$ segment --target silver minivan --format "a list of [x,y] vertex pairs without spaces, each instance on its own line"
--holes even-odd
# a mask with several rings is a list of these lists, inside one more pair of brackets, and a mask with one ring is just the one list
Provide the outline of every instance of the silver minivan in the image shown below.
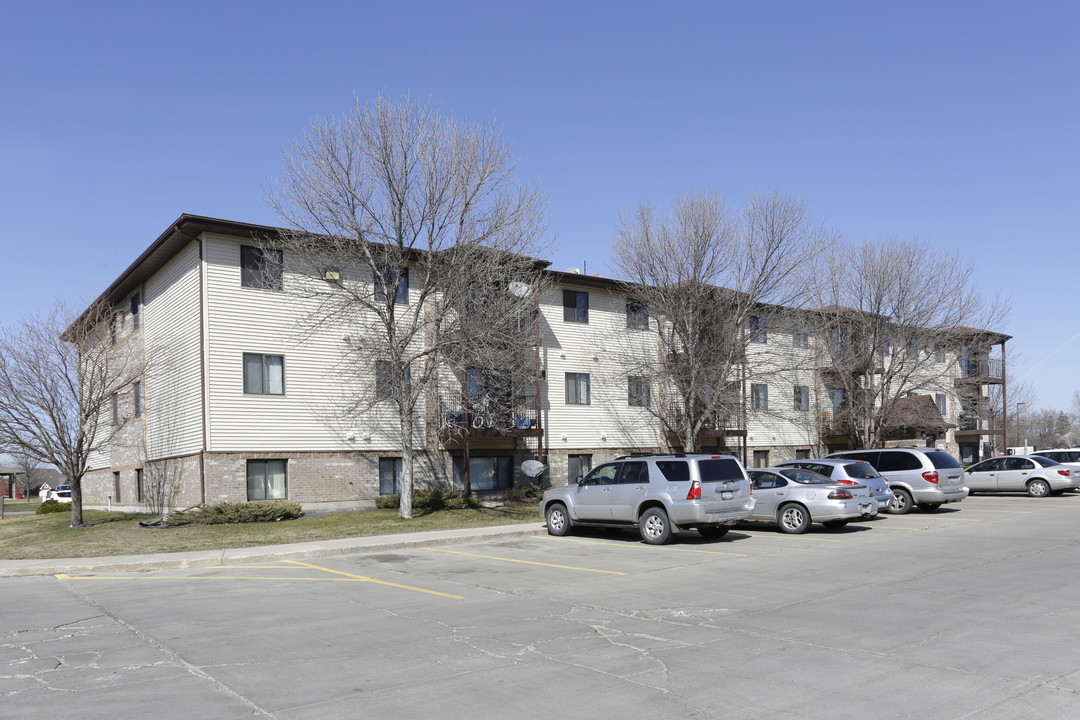
[[568,534],[574,526],[595,526],[637,528],[646,544],[662,544],[670,541],[679,529],[695,529],[704,537],[721,537],[734,524],[748,515],[754,504],[750,482],[745,469],[737,458],[727,455],[689,454],[677,453],[618,458],[595,468],[575,484],[546,490],[538,508],[546,521],[549,534],[559,536]]
[[969,493],[964,484],[962,464],[948,452],[929,447],[898,447],[844,451],[830,454],[826,457],[863,460],[871,464],[888,482],[893,492],[893,502],[887,511],[896,514],[906,514],[915,506],[923,510],[934,510],[946,503],[961,502]]

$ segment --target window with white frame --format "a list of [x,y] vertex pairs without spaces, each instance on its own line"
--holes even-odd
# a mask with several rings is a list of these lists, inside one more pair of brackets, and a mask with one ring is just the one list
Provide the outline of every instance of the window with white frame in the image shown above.
[[935,397],[936,404],[939,412],[943,418],[947,416],[947,399],[945,394],[939,393]]
[[587,373],[565,373],[565,403],[568,405],[590,405],[590,375]]
[[588,292],[563,289],[563,298],[564,321],[568,322],[588,324],[589,320],[589,296]]
[[755,383],[751,385],[751,410],[768,410],[768,388],[767,384],[759,384]]
[[634,377],[632,376],[628,378],[628,405],[631,407],[650,407],[650,383],[648,378],[644,377]]
[[391,361],[380,360],[375,362],[375,390],[377,399],[389,399],[403,396],[402,392],[403,388],[406,396],[411,390],[411,368],[406,367],[403,373],[399,373]]
[[767,334],[765,318],[758,316],[750,316],[748,324],[749,336],[750,342],[763,343],[767,342]]
[[247,500],[252,501],[287,499],[287,460],[247,460]]
[[400,493],[401,489],[402,458],[398,457],[383,457],[379,459],[379,472],[380,494],[385,495]]
[[269,249],[260,247],[240,245],[241,263],[241,286],[245,287],[267,289],[279,291],[283,289],[283,254],[281,250]]
[[389,292],[394,292],[394,300],[396,304],[409,304],[409,277],[408,268],[400,268],[384,267],[379,270],[374,279],[375,293],[375,300],[386,301]]
[[809,411],[809,387],[805,385],[796,385],[794,388],[794,409],[800,411]]
[[[469,461],[469,471],[470,489],[474,491],[482,491],[503,490],[511,487],[513,483],[513,457],[508,455],[496,456],[470,456]],[[455,487],[464,488],[464,456],[455,456],[453,460],[454,482]]]
[[280,355],[273,355],[253,353],[243,353],[243,386],[245,394],[259,394],[282,395],[284,391],[284,357]]
[[626,327],[629,329],[648,329],[649,325],[649,317],[647,307],[644,302],[630,299],[626,301]]

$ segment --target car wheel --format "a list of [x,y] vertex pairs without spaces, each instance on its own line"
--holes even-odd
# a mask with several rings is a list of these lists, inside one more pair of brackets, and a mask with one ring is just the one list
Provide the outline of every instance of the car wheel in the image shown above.
[[665,510],[653,507],[645,511],[640,520],[640,533],[643,541],[649,544],[660,545],[670,541],[672,533],[668,517]]
[[1044,497],[1048,495],[1051,489],[1049,485],[1045,480],[1039,479],[1033,479],[1027,483],[1027,491],[1030,496],[1035,497]]
[[717,526],[698,527],[698,531],[703,537],[711,539],[719,538],[727,534],[730,528],[725,526]]
[[906,514],[910,512],[913,506],[913,501],[912,497],[908,491],[897,488],[893,490],[893,501],[887,511],[893,514]]
[[778,518],[778,522],[779,528],[782,532],[790,534],[800,534],[805,533],[811,524],[811,520],[808,512],[803,506],[793,503],[782,506],[779,511]]
[[920,510],[929,511],[937,510],[941,505],[941,503],[919,503],[918,506]]
[[552,505],[547,509],[546,516],[546,522],[549,535],[556,536],[564,536],[570,533],[571,527],[571,523],[566,509],[564,505],[557,503]]
[[834,529],[845,527],[848,524],[848,520],[834,520],[830,521],[827,521],[822,524],[827,528]]

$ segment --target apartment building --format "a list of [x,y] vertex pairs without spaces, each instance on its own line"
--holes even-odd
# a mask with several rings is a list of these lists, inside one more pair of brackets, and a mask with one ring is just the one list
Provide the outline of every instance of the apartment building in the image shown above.
[[[354,381],[394,391],[377,366],[347,375],[340,372],[349,345],[364,342],[355,326],[327,324],[312,328],[310,300],[288,291],[295,279],[290,258],[272,250],[276,228],[182,214],[104,292],[101,299],[116,309],[108,337],[118,351],[146,357],[146,379],[113,399],[111,422],[118,428],[113,443],[93,457],[83,484],[87,506],[139,507],[287,498],[314,509],[372,508],[377,497],[398,490],[402,469],[399,421],[389,401],[349,415],[338,412]],[[601,462],[627,453],[684,450],[733,452],[752,466],[810,455],[843,446],[843,398],[836,398],[834,375],[822,358],[829,341],[793,312],[764,314],[737,330],[746,341],[733,364],[728,390],[738,397],[739,409],[702,425],[693,448],[685,448],[657,420],[667,401],[663,384],[630,363],[655,357],[660,319],[606,278],[546,269],[543,289],[535,299],[537,338],[522,361],[526,369],[510,385],[466,364],[443,373],[438,387],[422,396],[413,430],[417,483],[498,493],[530,481],[520,470],[526,459],[544,463],[543,484],[565,484]],[[948,349],[957,372],[934,397],[944,431],[940,439],[950,449],[986,445],[997,431],[987,413],[994,376],[986,335],[972,331]],[[397,302],[418,302],[415,292],[403,281]],[[352,273],[376,292],[376,279]]]

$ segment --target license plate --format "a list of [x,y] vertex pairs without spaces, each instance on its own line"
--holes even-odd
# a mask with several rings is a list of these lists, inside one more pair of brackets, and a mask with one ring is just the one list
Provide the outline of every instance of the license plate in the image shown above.
[[733,491],[723,491],[721,495],[723,500],[729,500],[733,499],[734,495]]
[[960,478],[958,477],[951,477],[949,483],[950,481],[950,485],[954,485],[959,484]]

